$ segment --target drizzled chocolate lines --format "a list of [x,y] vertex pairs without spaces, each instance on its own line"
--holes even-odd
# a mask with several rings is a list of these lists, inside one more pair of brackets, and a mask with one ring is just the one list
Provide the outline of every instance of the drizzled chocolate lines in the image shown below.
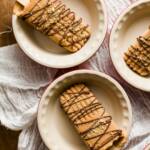
[[[145,50],[150,52],[150,44],[147,43],[147,42],[150,42],[150,37],[147,38],[141,36],[139,38],[137,38],[137,40],[141,47]],[[146,41],[148,41],[146,42]]]
[[[119,130],[107,131],[109,128],[111,124],[112,118],[111,116],[105,114],[105,110],[103,106],[98,102],[97,101],[96,97],[89,91],[87,91],[85,86],[84,86],[78,91],[76,90],[77,92],[72,91],[71,89],[66,92],[64,92],[63,97],[65,98],[66,93],[67,95],[67,99],[66,101],[61,103],[62,105],[62,106],[69,117],[70,119],[76,127],[77,128],[86,124],[90,124],[90,126],[80,133],[81,137],[86,141],[92,140],[94,139],[95,141],[93,145],[91,146],[91,150],[98,150],[104,146],[106,144],[113,140],[117,137],[121,136],[122,132],[123,131]],[[99,114],[100,113],[97,118],[96,118],[86,121],[82,120],[91,114],[99,110]],[[77,106],[83,102],[87,103],[86,102],[90,99],[91,100],[89,104],[86,104],[86,106],[81,106],[83,107],[77,110],[74,110],[70,112],[71,108],[73,109],[74,104],[75,105]],[[109,135],[109,136],[99,147],[98,143],[105,135]],[[99,128],[102,128],[102,131],[97,133],[97,132],[94,131]]]
[[129,50],[130,54],[126,53],[126,55],[134,61],[136,62],[136,61],[141,63],[141,66],[143,66],[147,67],[148,65],[148,61],[147,63],[148,56],[145,54],[139,52],[139,49],[133,46],[132,47],[132,51],[131,49]]
[[[115,131],[106,132],[105,135],[107,134],[111,135],[111,136],[107,138],[107,140],[102,143],[101,146],[97,146],[95,149],[95,150],[99,150],[103,147],[108,143],[114,139],[118,136],[121,136],[122,132],[121,130],[113,130]],[[102,137],[104,134],[102,134],[95,143],[94,146],[95,147],[98,142]],[[108,129],[108,128],[107,127],[107,129]]]
[[[72,50],[74,46],[77,49],[81,48],[86,42],[90,36],[90,34],[87,29],[89,26],[87,25],[83,26],[82,23],[82,18],[76,20],[75,13],[73,12],[69,9],[63,4],[58,0],[53,1],[51,0],[47,0],[46,4],[42,7],[41,8],[37,5],[43,0],[38,0],[29,12],[23,16],[23,19],[27,21],[37,29],[46,35],[50,37],[52,37],[57,34],[61,36],[58,37],[61,37],[58,42],[59,45],[66,48],[72,47]],[[64,17],[68,17],[68,19],[69,20],[65,21]],[[76,38],[74,38],[74,35],[76,35]],[[83,32],[85,33],[83,36]]]
[[146,37],[147,36],[143,37],[145,36],[139,36],[137,39],[137,44],[135,45],[131,45],[131,46],[125,54],[125,58],[124,56],[125,61],[130,68],[137,73],[142,76],[150,76],[150,36]]

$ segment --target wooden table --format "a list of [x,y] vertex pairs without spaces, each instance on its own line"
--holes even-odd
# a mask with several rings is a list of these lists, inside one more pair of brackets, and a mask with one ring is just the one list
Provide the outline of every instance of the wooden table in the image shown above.
[[[11,23],[12,7],[13,5],[15,0],[0,0],[0,32],[9,31],[11,30]],[[19,132],[15,132],[8,130],[2,126],[0,124],[0,150],[17,150],[17,144]],[[5,46],[10,44],[15,43],[15,39],[14,38],[12,30],[11,32],[7,33],[0,34],[0,46]]]

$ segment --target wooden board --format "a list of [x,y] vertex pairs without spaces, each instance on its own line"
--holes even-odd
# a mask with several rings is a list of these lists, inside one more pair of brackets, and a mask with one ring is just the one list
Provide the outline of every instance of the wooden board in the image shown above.
[[[3,32],[8,30],[10,31],[11,25],[11,19],[12,11],[12,7],[15,1],[16,0],[0,0],[0,32]],[[0,150],[17,150],[17,144],[19,132],[15,132],[8,130],[2,126],[0,124]],[[14,40],[13,32],[9,32],[10,33],[0,34],[0,46],[5,46],[10,44],[15,43],[15,38]]]
[[8,130],[2,126],[0,126],[0,150],[17,150],[17,144],[19,132],[13,132],[9,130]]
[[9,31],[11,30],[11,32],[2,34],[0,34],[0,47],[1,46],[9,45],[10,44],[15,43],[15,39],[13,35],[12,29],[10,28],[12,27],[11,24],[12,8],[14,4],[15,0],[0,0],[0,33],[2,32]]

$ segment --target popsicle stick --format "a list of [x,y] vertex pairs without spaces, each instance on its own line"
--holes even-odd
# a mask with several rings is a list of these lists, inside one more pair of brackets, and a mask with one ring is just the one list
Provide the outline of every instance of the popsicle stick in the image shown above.
[[24,6],[25,6],[31,1],[29,0],[17,0],[17,2]]

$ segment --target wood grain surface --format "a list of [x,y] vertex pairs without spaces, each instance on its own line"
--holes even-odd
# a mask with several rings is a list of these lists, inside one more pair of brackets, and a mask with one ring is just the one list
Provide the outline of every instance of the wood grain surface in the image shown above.
[[12,12],[12,8],[14,4],[15,0],[0,0],[0,46],[4,46],[7,45],[14,43],[15,43],[15,41],[12,30],[11,21]]
[[[15,43],[15,39],[13,35],[11,23],[12,7],[15,1],[16,0],[0,0],[0,46],[5,46],[10,44]],[[0,150],[17,150],[17,144],[19,132],[15,132],[11,131],[0,125]]]

